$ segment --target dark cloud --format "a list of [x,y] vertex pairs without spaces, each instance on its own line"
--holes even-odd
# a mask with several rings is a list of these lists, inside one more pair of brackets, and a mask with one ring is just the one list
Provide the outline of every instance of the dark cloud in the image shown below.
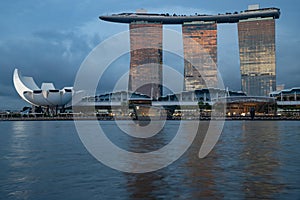
[[298,46],[300,45],[300,41],[292,41],[289,40],[285,41],[279,42],[279,47],[277,51],[277,83],[280,84],[285,84],[285,87],[288,88],[293,87],[300,86],[300,63],[297,61],[300,54],[300,48],[295,48],[296,44]]
[[13,95],[11,97],[16,97],[12,82],[12,76],[14,68],[19,68],[23,75],[35,77],[34,78],[39,86],[43,82],[53,82],[57,88],[61,88],[65,86],[72,86],[73,84],[76,73],[82,61],[91,50],[90,43],[94,46],[100,42],[98,37],[93,37],[90,39],[86,36],[80,36],[70,32],[43,31],[39,32],[35,32],[31,38],[23,39],[7,40],[0,43],[1,67],[0,82],[3,86],[1,96],[5,94]]
[[[146,9],[150,12],[164,12],[184,14],[204,13],[221,13],[245,10],[248,4],[253,4],[252,0],[239,1],[233,0],[222,1],[218,0],[205,1],[183,0],[155,0],[151,1],[141,0],[129,3],[128,1],[112,0],[95,1],[91,0],[77,1],[60,1],[56,0],[50,1],[37,1],[30,0],[17,2],[0,1],[0,23],[1,27],[0,36],[0,110],[5,108],[18,109],[25,104],[17,95],[12,84],[12,75],[14,68],[19,68],[24,75],[33,76],[38,84],[46,81],[53,82],[59,88],[73,84],[76,73],[81,63],[92,49],[103,40],[118,32],[128,30],[128,25],[104,22],[99,20],[97,16],[119,12],[133,12],[137,9],[142,8]],[[300,68],[298,58],[300,54],[299,27],[295,25],[300,17],[299,9],[299,2],[290,0],[284,1],[267,1],[257,0],[261,7],[280,7],[282,12],[281,18],[276,22],[277,62],[277,82],[288,87],[300,86],[299,81]],[[218,26],[218,65],[225,83],[231,89],[240,90],[240,76],[236,25],[223,24]],[[117,67],[112,67],[111,71],[116,72],[121,64],[127,66],[118,71],[122,73],[128,69],[128,58],[122,58],[113,64]],[[109,80],[117,80],[118,75],[110,78],[104,78],[103,90],[111,87]]]

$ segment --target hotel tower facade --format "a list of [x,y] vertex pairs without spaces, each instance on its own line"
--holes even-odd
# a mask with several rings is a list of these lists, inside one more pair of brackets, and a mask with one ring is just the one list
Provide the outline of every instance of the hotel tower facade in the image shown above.
[[139,23],[133,22],[129,24],[130,34],[130,49],[131,47],[130,56],[130,64],[129,81],[128,90],[133,91],[148,95],[148,96],[156,99],[162,95],[162,61],[163,57],[162,52],[162,24],[156,23]]
[[277,8],[267,8],[259,9],[258,5],[249,6],[248,10],[238,12],[214,15],[200,15],[196,14],[191,16],[147,13],[127,13],[115,14],[107,16],[99,16],[102,20],[119,23],[129,23],[131,56],[130,61],[129,90],[145,94],[153,98],[159,98],[162,94],[162,64],[163,60],[162,33],[162,28],[164,24],[178,24],[182,25],[183,44],[184,52],[184,90],[191,91],[204,88],[218,87],[217,70],[217,24],[222,23],[238,23],[238,28],[241,80],[241,84],[242,90],[251,96],[266,96],[276,88],[275,35],[275,19],[280,18],[280,10]]
[[270,92],[275,91],[276,89],[276,68],[275,45],[275,20],[271,18],[265,19],[251,19],[245,20],[238,22],[239,54],[240,52],[240,67],[241,73],[242,89],[247,95],[252,96],[268,96]]
[[184,90],[189,91],[193,91],[197,89],[201,89],[211,87],[217,87],[217,24],[214,22],[195,22],[191,23],[184,23],[182,26],[183,43],[184,53]]

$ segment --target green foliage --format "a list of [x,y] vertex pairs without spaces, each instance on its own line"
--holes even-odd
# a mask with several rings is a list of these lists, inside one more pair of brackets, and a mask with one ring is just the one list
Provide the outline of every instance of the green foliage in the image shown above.
[[204,101],[199,101],[198,104],[199,109],[202,110],[211,110],[212,108],[212,106],[207,103],[202,102]]

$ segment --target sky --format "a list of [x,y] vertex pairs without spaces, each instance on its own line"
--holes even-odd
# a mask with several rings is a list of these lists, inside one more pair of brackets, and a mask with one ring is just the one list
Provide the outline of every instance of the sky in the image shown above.
[[[53,82],[57,88],[73,85],[76,74],[81,64],[93,48],[109,37],[120,32],[128,30],[128,25],[100,21],[98,16],[124,12],[133,12],[142,8],[154,13],[173,13],[190,15],[195,13],[202,14],[214,14],[246,10],[249,4],[259,4],[261,8],[266,7],[276,7],[281,9],[280,19],[276,20],[276,42],[277,84],[284,84],[285,88],[300,87],[300,63],[298,59],[300,55],[300,26],[297,25],[300,18],[300,1],[296,0],[221,0],[142,0],[123,1],[119,0],[45,0],[41,1],[35,0],[1,0],[0,6],[0,110],[19,110],[27,104],[19,97],[13,86],[12,78],[13,70],[17,67],[25,76],[32,76],[39,86],[43,82]],[[238,48],[237,24],[220,24],[218,28],[218,67],[221,73],[225,86],[232,90],[241,90]],[[122,59],[114,64],[122,67],[125,72],[129,66],[128,59]],[[111,86],[109,81],[99,86],[106,92]],[[180,31],[180,26],[170,25],[165,27]],[[114,79],[114,73],[110,73],[107,80]]]

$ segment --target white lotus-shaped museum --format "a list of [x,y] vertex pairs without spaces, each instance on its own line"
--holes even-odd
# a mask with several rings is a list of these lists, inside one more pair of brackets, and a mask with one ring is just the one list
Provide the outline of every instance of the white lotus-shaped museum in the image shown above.
[[13,81],[15,88],[18,93],[22,98],[23,99],[29,103],[35,106],[51,107],[55,107],[59,106],[60,107],[64,106],[71,101],[73,94],[73,87],[64,87],[64,88],[60,90],[55,88],[53,83],[42,83],[41,88],[39,88],[35,82],[32,77],[30,77],[22,76],[18,69],[15,69],[14,72],[13,77]]

